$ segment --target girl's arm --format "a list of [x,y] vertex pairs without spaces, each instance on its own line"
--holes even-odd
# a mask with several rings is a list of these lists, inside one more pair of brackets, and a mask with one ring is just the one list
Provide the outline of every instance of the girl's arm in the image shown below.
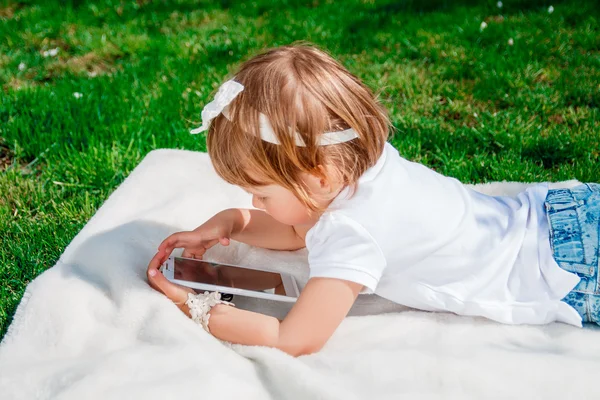
[[245,243],[252,246],[276,250],[297,250],[305,247],[304,239],[300,237],[295,227],[278,222],[264,211],[253,209],[228,209],[218,214],[224,213],[227,218],[231,218],[233,222],[233,228],[231,238],[237,241]]
[[296,303],[283,321],[276,320],[276,318],[224,305],[216,305],[211,311],[209,326],[210,331],[215,337],[229,342],[247,345],[259,345],[277,348],[291,355],[296,356],[312,353],[321,349],[345,317],[362,289],[362,285],[348,281],[330,278],[312,278],[308,282],[299,297]]
[[[158,250],[163,263],[175,248],[184,248],[182,257],[195,258],[201,258],[206,250],[217,244],[228,245],[230,238],[253,246],[276,250],[297,250],[305,247],[304,235],[308,228],[304,226],[291,226],[280,223],[263,211],[252,209],[228,209],[218,213],[194,230],[173,233],[160,244]],[[297,232],[302,232],[302,238]]]

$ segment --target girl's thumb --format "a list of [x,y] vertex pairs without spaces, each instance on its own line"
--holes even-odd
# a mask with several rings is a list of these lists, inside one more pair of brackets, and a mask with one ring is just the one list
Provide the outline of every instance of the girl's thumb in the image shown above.
[[220,244],[224,246],[228,246],[230,243],[230,239],[225,237],[221,237],[219,240]]

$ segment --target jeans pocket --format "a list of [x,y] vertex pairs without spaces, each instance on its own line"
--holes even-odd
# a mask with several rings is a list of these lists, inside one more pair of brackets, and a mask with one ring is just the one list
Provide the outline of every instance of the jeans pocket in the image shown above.
[[549,217],[551,241],[555,259],[559,262],[579,264],[586,264],[585,253],[578,213],[575,205],[568,208],[547,208]]

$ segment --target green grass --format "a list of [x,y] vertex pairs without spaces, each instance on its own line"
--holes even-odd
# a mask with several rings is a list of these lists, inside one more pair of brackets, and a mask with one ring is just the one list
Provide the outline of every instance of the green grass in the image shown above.
[[[397,130],[393,143],[406,156],[466,182],[563,180],[600,181],[600,8],[595,0],[566,1],[506,0],[501,10],[494,1],[441,0],[392,2],[347,1],[273,2],[258,0],[253,2],[172,0],[20,1],[0,0],[0,305],[0,338],[4,335],[27,283],[55,263],[61,252],[101,204],[148,152],[156,148],[205,149],[204,138],[187,134],[198,120],[201,108],[224,77],[240,63],[262,49],[308,39],[331,52],[381,95]],[[43,51],[59,48],[57,56],[43,57]],[[489,25],[483,31],[479,28],[483,20]]]

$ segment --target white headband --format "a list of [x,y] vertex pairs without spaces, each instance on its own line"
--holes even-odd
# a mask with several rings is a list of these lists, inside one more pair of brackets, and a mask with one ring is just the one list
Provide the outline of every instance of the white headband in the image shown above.
[[[191,134],[197,134],[207,130],[212,120],[222,113],[229,121],[228,104],[245,88],[241,84],[232,80],[229,80],[221,85],[214,99],[204,107],[201,113],[202,125],[199,127],[190,131]],[[342,131],[332,132],[326,132],[320,135],[317,145],[321,146],[337,144],[349,141],[359,137],[355,130],[350,128]],[[259,117],[260,131],[260,135],[262,140],[275,144],[280,144],[266,115],[260,113]],[[295,142],[297,146],[305,147],[305,143],[299,133],[295,131]]]

